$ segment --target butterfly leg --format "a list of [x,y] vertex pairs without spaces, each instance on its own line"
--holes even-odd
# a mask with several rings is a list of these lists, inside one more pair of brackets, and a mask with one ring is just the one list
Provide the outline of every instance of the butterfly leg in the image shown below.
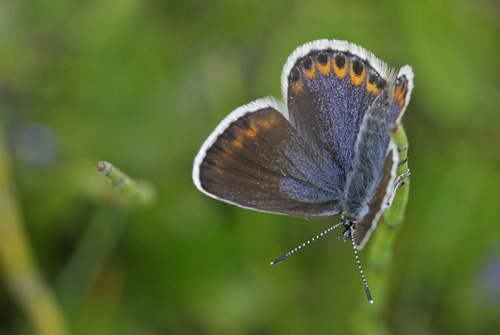
[[395,181],[394,186],[392,190],[388,200],[386,204],[386,208],[390,208],[396,194],[397,189],[401,186],[407,183],[411,174],[410,170],[408,168],[407,170],[398,176]]
[[403,127],[399,124],[394,124],[391,130],[391,138],[397,145],[399,153],[399,162],[397,170],[397,177],[390,192],[387,203],[385,204],[386,210],[384,213],[384,219],[388,227],[396,228],[403,219],[405,210],[409,194],[410,178],[410,171],[408,165],[408,141]]

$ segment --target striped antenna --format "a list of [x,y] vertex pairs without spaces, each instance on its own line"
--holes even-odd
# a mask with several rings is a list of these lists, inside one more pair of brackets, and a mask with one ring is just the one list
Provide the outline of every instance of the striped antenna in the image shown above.
[[370,304],[373,304],[373,300],[371,296],[371,293],[368,286],[358,255],[358,254],[354,240],[354,228],[353,230],[351,226],[347,228],[350,229],[350,237],[352,242],[356,260],[360,271],[363,282],[365,289],[366,295]]
[[294,249],[287,253],[281,257],[270,263],[271,267],[283,261],[293,254],[312,242],[323,236],[338,227],[344,223],[342,221],[334,226],[329,228],[320,234],[311,239]]

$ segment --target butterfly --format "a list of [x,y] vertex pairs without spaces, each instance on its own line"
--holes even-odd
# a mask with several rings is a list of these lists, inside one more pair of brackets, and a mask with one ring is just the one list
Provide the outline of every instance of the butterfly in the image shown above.
[[[356,251],[363,248],[375,228],[380,217],[391,204],[398,187],[409,179],[409,170],[398,176],[397,169],[400,162],[398,147],[390,135],[390,128],[399,125],[409,102],[413,86],[413,70],[408,64],[396,72],[370,52],[355,44],[338,40],[317,40],[298,47],[289,57],[284,66],[281,78],[283,102],[270,97],[257,100],[236,109],[223,120],[203,144],[194,161],[192,177],[197,188],[210,197],[248,209],[305,218],[321,218],[341,215],[341,222],[332,228],[343,225],[345,230],[341,236],[352,241],[368,298],[373,303]],[[272,263],[276,264],[286,258],[299,247]]]

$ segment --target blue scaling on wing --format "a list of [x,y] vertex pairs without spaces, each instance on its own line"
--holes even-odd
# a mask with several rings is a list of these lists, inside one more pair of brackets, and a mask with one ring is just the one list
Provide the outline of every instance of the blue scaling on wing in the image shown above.
[[[310,157],[303,154],[303,149],[298,150],[293,143],[282,142],[277,150],[283,150],[282,157],[286,157],[286,161],[282,162],[283,166],[287,168],[282,173],[279,183],[280,191],[295,199],[305,202],[313,202],[324,201],[330,199],[339,199],[341,193],[337,186],[340,182],[339,176],[330,164],[328,160],[322,159],[318,159],[312,160]],[[312,151],[313,156],[318,155],[309,147],[308,149]],[[298,143],[305,143],[307,142],[301,141]]]
[[[312,80],[306,77],[307,86],[309,87],[314,100],[318,105],[318,111],[317,118],[323,120],[323,126],[319,130],[319,137],[333,152],[333,156],[337,158],[340,166],[344,171],[348,171],[351,167],[354,146],[365,112],[374,100],[374,96],[368,93],[362,85],[354,86],[351,80],[342,80],[330,73],[329,76],[318,75]],[[355,62],[359,60],[351,59]]]
[[383,63],[376,59],[373,55],[350,44],[335,41],[333,47],[329,47],[329,41],[319,41],[295,52],[289,59],[288,75],[281,78],[286,80],[286,98],[290,121],[306,141],[322,155],[327,157],[335,171],[339,176],[336,187],[342,194],[340,202],[341,211],[355,218],[366,205],[372,196],[380,178],[389,141],[388,128],[391,90],[395,77],[393,72]]
[[341,182],[338,187],[342,188],[345,184],[347,172],[351,170],[355,144],[366,112],[385,85],[385,81],[378,75],[367,61],[348,52],[328,50],[317,51],[313,50],[310,53],[298,59],[292,68],[288,77],[288,108],[291,122],[298,130],[300,134],[310,142],[315,149],[327,156],[337,174],[342,175]]
[[205,143],[197,156],[193,176],[200,190],[217,199],[246,208],[301,217],[314,218],[339,215],[338,205],[341,192],[337,187],[339,183],[339,177],[325,157],[319,154],[306,142],[272,102],[265,98],[237,109],[227,117]]

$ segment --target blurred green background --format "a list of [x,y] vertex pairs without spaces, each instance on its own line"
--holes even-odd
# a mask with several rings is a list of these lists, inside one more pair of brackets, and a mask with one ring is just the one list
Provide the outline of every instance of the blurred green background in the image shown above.
[[[363,46],[393,67],[412,64],[415,75],[415,88],[404,121],[410,144],[409,152],[412,183],[406,219],[396,243],[389,278],[388,304],[381,320],[393,334],[498,334],[500,330],[500,7],[498,1],[287,1],[182,1],[140,0],[36,1],[1,1],[0,7],[0,123],[11,169],[10,186],[37,265],[55,295],[71,334],[349,334],[355,328],[358,305],[367,303],[351,246],[331,236],[321,239],[276,268],[268,263],[340,220],[334,219],[311,221],[249,211],[220,203],[197,191],[191,180],[192,161],[202,143],[221,120],[236,107],[269,94],[281,98],[280,75],[287,56],[302,43],[321,38],[348,40]],[[108,160],[135,178],[148,179],[157,189],[157,200],[151,208],[130,208],[117,201],[119,194],[94,170],[97,160]],[[15,291],[30,292],[22,283],[10,283],[3,268],[0,280],[0,334],[37,334],[31,318],[20,307]],[[359,253],[362,261],[366,258],[369,247]],[[5,213],[0,212],[0,225],[6,222]]]

